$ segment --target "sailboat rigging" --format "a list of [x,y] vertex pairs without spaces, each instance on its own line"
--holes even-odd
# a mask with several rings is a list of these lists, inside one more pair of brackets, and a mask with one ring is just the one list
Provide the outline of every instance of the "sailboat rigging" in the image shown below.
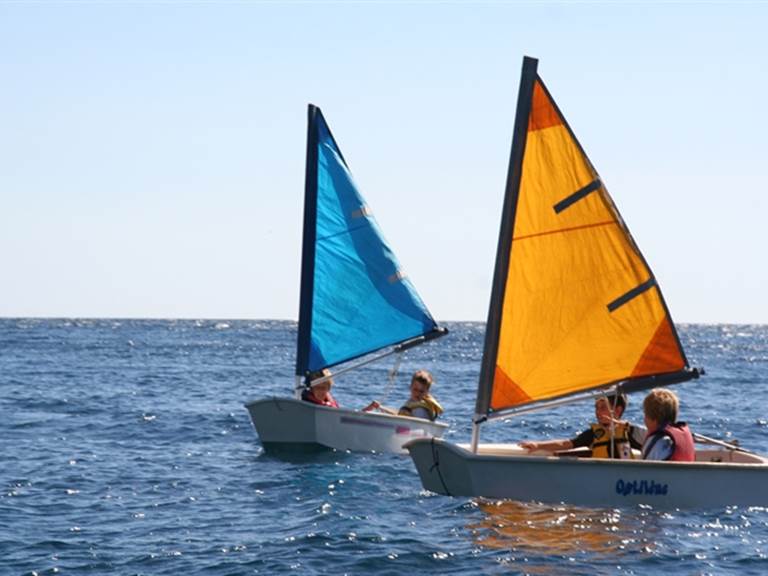
[[264,448],[318,447],[357,450],[403,451],[402,444],[412,438],[442,434],[445,424],[405,417],[328,408],[299,401],[301,392],[306,386],[330,379],[333,375],[315,376],[322,370],[339,366],[336,376],[392,354],[399,354],[408,349],[446,334],[447,330],[437,324],[400,266],[354,181],[345,159],[319,108],[310,104],[308,110],[308,125],[300,304],[297,342],[295,399],[263,399],[246,404]]
[[[536,59],[525,57],[523,64],[484,348],[469,447],[461,447],[442,441],[413,441],[407,445],[425,487],[440,493],[590,504],[655,503],[665,505],[686,505],[721,498],[734,504],[759,499],[758,492],[714,488],[722,472],[696,473],[697,489],[689,490],[691,468],[680,467],[681,463],[618,462],[530,455],[516,444],[480,445],[480,426],[488,420],[565,403],[611,391],[630,392],[697,379],[701,371],[690,366],[658,284],[601,179],[538,74]],[[693,467],[729,466],[728,471],[747,483],[768,480],[766,460],[752,454],[701,450]],[[617,489],[627,474],[642,476],[646,486],[657,486],[662,479],[669,489],[652,495]],[[573,487],[563,482],[564,474],[577,481]],[[755,466],[764,471],[755,476]]]

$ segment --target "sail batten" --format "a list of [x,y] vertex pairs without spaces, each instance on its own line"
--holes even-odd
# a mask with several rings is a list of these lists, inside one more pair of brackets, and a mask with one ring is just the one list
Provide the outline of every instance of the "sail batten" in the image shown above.
[[319,108],[309,105],[307,163],[305,193],[304,237],[302,257],[302,282],[297,349],[296,374],[302,377],[309,372],[337,365],[398,344],[438,331],[436,323],[404,273],[353,179],[346,162]]
[[624,294],[608,304],[607,307],[610,312],[614,311],[649,289],[656,285],[656,279],[652,278],[628,291]]
[[621,382],[652,378],[665,374],[685,374],[689,367],[658,285],[594,167],[538,75],[535,59],[524,59],[502,223],[497,258],[476,413],[487,414],[597,389]]
[[602,185],[600,179],[595,179],[590,183],[559,202],[553,207],[556,213],[560,213],[561,212],[593,192],[597,191],[600,187]]

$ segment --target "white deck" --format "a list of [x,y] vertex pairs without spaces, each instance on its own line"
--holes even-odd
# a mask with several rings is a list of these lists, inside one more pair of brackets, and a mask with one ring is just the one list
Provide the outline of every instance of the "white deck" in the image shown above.
[[[557,453],[551,451],[541,450],[530,452],[516,443],[501,443],[497,444],[479,444],[478,449],[478,455],[531,457],[559,457],[563,458],[572,457],[582,457],[579,450],[564,451]],[[768,459],[755,454],[733,450],[719,449],[696,449],[696,462],[728,462],[739,463],[768,464]],[[470,444],[455,444],[461,448],[470,452]],[[632,450],[636,460],[642,459],[639,451]]]

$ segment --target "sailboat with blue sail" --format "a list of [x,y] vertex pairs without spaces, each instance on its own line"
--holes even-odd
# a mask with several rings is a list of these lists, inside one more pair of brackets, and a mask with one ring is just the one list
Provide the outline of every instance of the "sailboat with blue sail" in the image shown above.
[[333,377],[329,369],[337,367],[336,376],[393,354],[398,360],[405,350],[447,334],[447,330],[437,324],[398,262],[352,178],[348,165],[319,108],[310,104],[308,108],[308,126],[300,305],[296,357],[294,398],[265,398],[245,404],[265,449],[307,449],[324,448],[359,451],[404,452],[403,444],[415,438],[441,436],[448,425],[423,419],[375,412],[365,412],[316,404],[301,399],[302,392]]

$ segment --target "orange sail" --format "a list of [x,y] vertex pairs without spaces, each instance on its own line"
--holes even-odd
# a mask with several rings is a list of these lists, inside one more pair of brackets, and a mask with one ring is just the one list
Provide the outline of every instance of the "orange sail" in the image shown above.
[[687,372],[687,361],[656,281],[614,205],[604,185],[538,75],[535,59],[525,58],[505,203],[477,408],[479,415],[650,376]]

